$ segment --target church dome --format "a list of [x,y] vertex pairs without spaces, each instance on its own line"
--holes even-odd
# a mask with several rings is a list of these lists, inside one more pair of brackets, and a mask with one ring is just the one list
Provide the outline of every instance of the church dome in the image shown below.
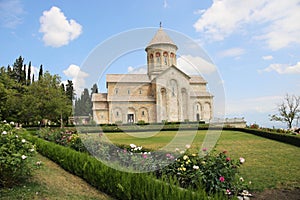
[[158,31],[157,31],[155,35],[149,43],[146,48],[146,50],[151,47],[157,45],[165,44],[174,46],[176,49],[176,50],[178,49],[176,45],[163,29],[160,27]]

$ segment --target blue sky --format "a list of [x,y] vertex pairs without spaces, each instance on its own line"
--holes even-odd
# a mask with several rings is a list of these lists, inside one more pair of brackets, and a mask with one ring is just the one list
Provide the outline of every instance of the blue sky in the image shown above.
[[[263,126],[280,126],[281,124],[268,121],[268,115],[276,112],[276,105],[280,103],[286,93],[299,95],[300,87],[300,0],[294,0],[285,1],[279,0],[260,0],[244,1],[236,0],[194,1],[165,0],[145,1],[141,0],[125,1],[102,1],[95,0],[85,1],[81,0],[75,1],[68,0],[64,1],[8,0],[0,0],[0,42],[1,46],[0,55],[0,65],[6,66],[13,63],[18,56],[23,56],[27,64],[30,60],[37,69],[43,63],[44,69],[61,76],[62,80],[73,79],[78,91],[83,87],[91,88],[90,84],[85,86],[83,81],[91,75],[80,68],[92,51],[99,45],[108,39],[125,31],[150,27],[158,28],[161,20],[164,28],[177,31],[187,36],[201,46],[214,63],[222,80],[226,98],[226,117],[245,117],[249,125],[255,122]],[[116,69],[116,73],[126,73],[145,65],[146,61],[144,52],[140,51],[128,56],[127,61],[116,62],[120,67]],[[151,38],[145,36],[145,45]]]

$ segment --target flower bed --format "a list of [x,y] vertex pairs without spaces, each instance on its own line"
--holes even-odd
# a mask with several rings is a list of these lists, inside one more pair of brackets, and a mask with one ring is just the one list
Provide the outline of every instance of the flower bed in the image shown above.
[[[181,187],[196,191],[204,189],[208,194],[216,194],[221,193],[231,196],[241,194],[244,190],[248,188],[247,182],[238,175],[238,169],[245,160],[244,158],[240,158],[239,160],[231,159],[226,152],[217,153],[215,152],[208,154],[204,148],[201,155],[189,153],[189,145],[186,146],[186,152],[177,150],[173,152],[154,151],[154,152],[132,144],[128,147],[124,146],[117,146],[93,139],[85,140],[85,147],[86,148],[82,148],[84,145],[80,142],[80,138],[75,132],[56,130],[54,131],[49,129],[39,131],[39,136],[61,145],[70,147],[80,151],[87,151],[100,160],[110,166],[113,162],[113,168],[124,169],[129,169],[136,172],[150,172],[160,179],[164,178],[170,182],[174,182]],[[98,137],[102,137],[100,133]]]

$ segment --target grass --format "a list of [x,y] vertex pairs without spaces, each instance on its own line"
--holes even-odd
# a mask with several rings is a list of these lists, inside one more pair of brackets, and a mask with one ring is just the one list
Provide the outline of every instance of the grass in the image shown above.
[[38,154],[37,159],[43,162],[43,166],[35,171],[32,178],[27,182],[15,187],[11,189],[0,189],[0,200],[23,199],[45,199],[50,200],[54,199],[77,200],[105,200],[112,199],[108,196],[100,192],[91,186],[81,179],[65,171],[56,164],[44,157]]
[[[300,153],[300,148],[290,145],[241,132],[235,131],[223,131],[217,143],[216,150],[219,151],[227,150],[229,156],[236,159],[243,156],[246,160],[245,164],[240,168],[241,176],[247,181],[251,181],[251,189],[261,191],[265,189],[276,188],[281,189],[286,188],[291,189],[300,187],[300,183],[299,179],[300,175],[300,161],[299,157]],[[124,144],[128,145],[132,143],[151,149],[159,149],[167,145],[176,136],[177,132],[175,131],[162,131],[164,132],[154,133],[150,132],[146,133],[129,133],[130,135],[122,133],[116,133],[106,134],[111,141],[116,144]],[[206,131],[198,131],[192,144],[192,151],[199,151],[205,136]],[[181,132],[177,139],[183,141],[182,144],[187,144],[187,138],[195,133],[194,132],[186,131],[181,131]],[[146,137],[146,135],[152,135],[152,137]],[[210,132],[209,134],[215,134]]]

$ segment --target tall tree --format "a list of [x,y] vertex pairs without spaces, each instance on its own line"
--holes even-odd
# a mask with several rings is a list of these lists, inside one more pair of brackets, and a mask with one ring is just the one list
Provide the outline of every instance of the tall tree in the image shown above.
[[72,108],[68,102],[67,98],[65,94],[62,90],[60,86],[61,80],[60,82],[60,77],[56,75],[52,75],[47,71],[40,80],[31,84],[28,89],[28,92],[23,101],[26,108],[30,108],[25,111],[24,114],[26,117],[30,117],[35,121],[41,121],[41,123],[43,119],[48,119],[52,121],[60,122],[62,118],[67,118],[71,114]]
[[286,123],[288,128],[292,128],[292,127],[294,120],[299,120],[300,118],[300,96],[290,95],[286,94],[286,95],[284,98],[282,103],[278,105],[278,114],[271,115],[271,121],[279,121],[285,123]]
[[75,101],[75,115],[78,116],[91,116],[92,114],[92,106],[91,97],[87,88],[85,88],[81,95],[81,98],[76,100]]
[[30,85],[31,81],[31,61],[30,61],[28,66],[27,75],[27,85]]
[[11,74],[11,78],[15,80],[16,82],[20,83],[22,79],[23,71],[23,67],[24,57],[23,59],[20,55],[18,59],[17,58],[13,65],[13,69]]
[[22,85],[26,85],[26,65],[25,63],[21,74],[20,81],[20,82]]
[[66,94],[68,98],[72,103],[73,100],[75,95],[74,88],[72,80],[67,80],[66,89]]
[[40,65],[39,73],[38,80],[41,80],[43,76],[43,67],[44,66]]

